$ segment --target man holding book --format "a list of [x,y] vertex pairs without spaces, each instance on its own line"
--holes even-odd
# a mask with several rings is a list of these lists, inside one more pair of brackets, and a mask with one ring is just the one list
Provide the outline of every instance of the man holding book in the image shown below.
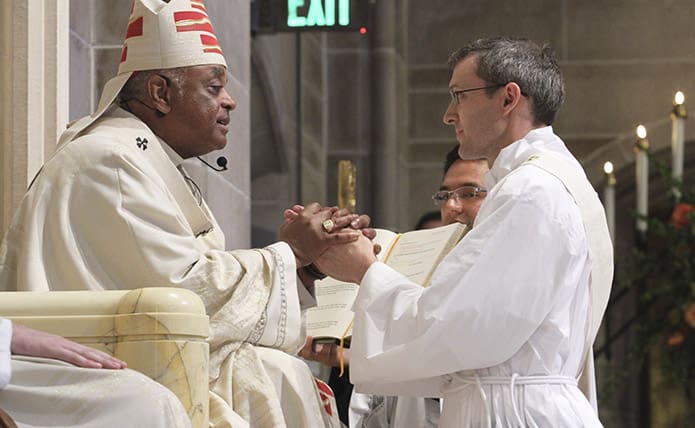
[[564,82],[551,50],[527,40],[502,37],[478,40],[455,52],[451,57],[450,102],[443,120],[454,127],[462,159],[485,158],[491,170],[485,177],[488,192],[471,230],[440,264],[427,288],[422,288],[375,259],[369,239],[331,248],[316,262],[323,271],[340,279],[361,283],[353,308],[356,314],[351,349],[351,378],[358,391],[391,395],[443,396],[442,428],[490,426],[585,427],[601,426],[595,406],[595,389],[591,348],[604,312],[612,280],[612,249],[602,207],[581,166],[550,127],[564,99]]
[[[440,401],[434,398],[403,396],[388,396],[365,394],[354,392],[350,400],[349,425],[352,428],[434,428],[439,426],[440,412]],[[439,208],[442,226],[458,222],[471,226],[486,195],[484,175],[489,170],[485,159],[463,160],[458,156],[458,145],[446,155],[443,179],[438,191],[431,197]]]
[[[425,428],[438,426],[440,407],[438,400],[420,397],[408,397],[388,396],[354,393],[351,397],[352,385],[346,380],[347,372],[340,376],[340,362],[338,346],[333,344],[315,343],[310,338],[299,355],[309,360],[317,361],[333,367],[329,382],[335,393],[341,420],[352,428]],[[444,164],[444,175],[439,190],[431,197],[439,210],[436,219],[441,221],[429,227],[416,225],[415,230],[427,229],[459,222],[471,227],[486,193],[483,177],[488,170],[487,162],[483,159],[463,160],[459,157],[457,144],[447,155]],[[349,365],[349,348],[343,350],[343,364]]]

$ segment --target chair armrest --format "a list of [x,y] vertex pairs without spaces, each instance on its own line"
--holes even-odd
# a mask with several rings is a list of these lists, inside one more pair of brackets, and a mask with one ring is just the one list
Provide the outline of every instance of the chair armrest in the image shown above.
[[188,290],[176,288],[149,287],[132,290],[29,292],[0,292],[0,316],[29,327],[59,335],[106,352],[125,361],[129,368],[139,371],[169,388],[182,402],[192,420],[194,427],[207,427],[209,415],[208,381],[209,349],[206,340],[209,334],[209,321],[201,300],[196,294]]

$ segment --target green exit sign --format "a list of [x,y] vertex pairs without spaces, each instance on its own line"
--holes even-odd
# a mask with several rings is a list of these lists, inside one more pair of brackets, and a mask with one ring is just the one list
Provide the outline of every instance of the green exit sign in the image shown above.
[[276,31],[358,31],[369,27],[370,6],[371,0],[281,0],[279,12],[276,16]]

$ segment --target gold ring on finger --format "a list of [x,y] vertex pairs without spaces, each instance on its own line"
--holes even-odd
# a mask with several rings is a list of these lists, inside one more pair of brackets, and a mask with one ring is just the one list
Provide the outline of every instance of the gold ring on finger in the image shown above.
[[332,229],[334,228],[335,224],[332,219],[328,219],[324,221],[323,220],[322,225],[323,229],[328,233],[331,233]]

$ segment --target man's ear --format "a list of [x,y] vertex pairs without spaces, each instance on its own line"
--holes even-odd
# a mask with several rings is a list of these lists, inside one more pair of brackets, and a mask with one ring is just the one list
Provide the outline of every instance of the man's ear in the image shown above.
[[513,110],[518,104],[522,96],[520,87],[516,82],[511,82],[503,87],[504,92],[504,96],[503,107],[505,112],[509,112]]
[[156,111],[158,116],[163,116],[171,111],[171,95],[172,93],[169,80],[158,74],[153,74],[147,81],[147,92],[152,104],[152,108]]

